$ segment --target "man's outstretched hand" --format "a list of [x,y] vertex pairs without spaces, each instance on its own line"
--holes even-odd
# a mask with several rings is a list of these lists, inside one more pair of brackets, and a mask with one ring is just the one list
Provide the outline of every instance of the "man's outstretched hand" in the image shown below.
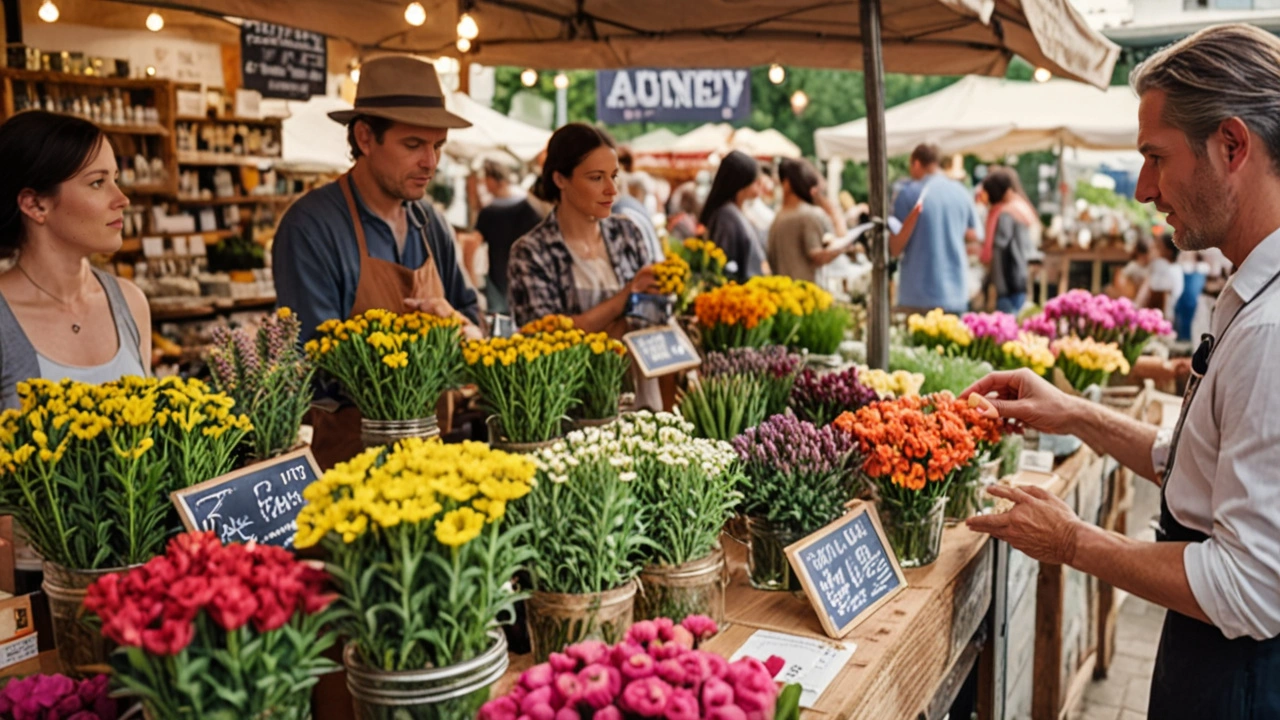
[[1010,510],[1002,514],[980,515],[969,518],[966,523],[971,530],[988,534],[1007,543],[1039,562],[1069,565],[1074,561],[1077,533],[1081,523],[1069,506],[1061,499],[1041,488],[1032,486],[1023,488],[995,485],[986,490],[990,495],[1012,501],[1016,505]]
[[1038,431],[1053,434],[1072,434],[1073,411],[1077,399],[1066,394],[1030,370],[1025,368],[1013,371],[992,373],[966,390],[960,397],[967,398],[973,394],[986,398],[1002,418],[1020,421],[1025,425]]

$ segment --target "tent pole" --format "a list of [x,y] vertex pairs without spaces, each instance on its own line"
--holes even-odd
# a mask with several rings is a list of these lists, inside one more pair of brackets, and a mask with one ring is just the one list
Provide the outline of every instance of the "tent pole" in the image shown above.
[[[889,213],[887,191],[887,151],[885,127],[884,70],[881,36],[881,0],[860,0],[860,25],[862,37],[864,85],[869,153],[868,167],[869,189],[868,204],[871,216],[878,219],[887,219]],[[871,230],[870,252],[873,267],[868,308],[867,363],[872,368],[887,369],[889,354],[889,308],[887,227],[882,225]]]

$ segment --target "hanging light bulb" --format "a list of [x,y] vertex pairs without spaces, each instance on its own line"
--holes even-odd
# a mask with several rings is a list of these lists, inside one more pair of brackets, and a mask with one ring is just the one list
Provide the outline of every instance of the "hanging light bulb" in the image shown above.
[[426,11],[422,3],[414,1],[408,4],[405,10],[404,15],[406,22],[415,27],[422,26],[426,20]]
[[349,72],[349,76],[352,82],[358,85],[361,74],[360,64],[356,61],[352,61]]
[[152,77],[156,76],[157,71],[154,66],[147,66],[145,70],[146,77]]
[[785,80],[786,76],[786,71],[780,64],[774,64],[769,67],[768,76],[770,82],[776,85],[782,84]]
[[478,25],[469,13],[463,13],[459,19],[456,30],[459,37],[469,40],[473,40],[477,38],[479,33]]
[[56,22],[60,16],[59,10],[52,0],[45,0],[38,10],[38,15],[40,19],[48,23]]
[[1033,76],[1035,81],[1041,83],[1046,82],[1052,78],[1052,73],[1047,68],[1039,67],[1035,69]]
[[147,29],[153,32],[158,32],[162,30],[165,24],[162,16],[156,11],[152,11],[147,17],[145,22]]
[[809,103],[809,99],[806,93],[802,90],[798,90],[790,97],[790,102],[793,112],[798,115],[803,113]]
[[537,71],[531,68],[527,68],[521,74],[521,82],[526,87],[532,87],[538,82],[538,75]]
[[461,36],[457,41],[456,46],[459,52],[464,54],[470,51],[472,45],[469,39]]
[[562,90],[569,88],[569,78],[562,72],[556,75],[554,79],[554,84],[555,88]]

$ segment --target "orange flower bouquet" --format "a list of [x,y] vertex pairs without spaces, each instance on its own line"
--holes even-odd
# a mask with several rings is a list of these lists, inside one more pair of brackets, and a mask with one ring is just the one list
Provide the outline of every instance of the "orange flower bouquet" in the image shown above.
[[700,295],[695,299],[694,308],[702,334],[703,351],[723,352],[736,347],[749,347],[758,348],[769,344],[778,307],[767,292],[759,288],[732,283]]
[[947,496],[954,482],[980,455],[980,448],[999,442],[1001,430],[998,420],[990,420],[946,391],[925,397],[907,397],[873,403],[852,413],[846,412],[833,422],[837,428],[853,436],[863,457],[861,470],[877,492],[879,509],[891,544],[902,566],[913,567],[928,564],[937,558]]

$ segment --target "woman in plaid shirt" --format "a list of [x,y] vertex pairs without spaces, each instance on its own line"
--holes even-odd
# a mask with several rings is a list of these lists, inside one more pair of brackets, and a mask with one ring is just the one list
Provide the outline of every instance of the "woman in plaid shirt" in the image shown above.
[[640,229],[628,218],[610,214],[618,189],[618,160],[614,142],[605,132],[588,124],[574,123],[558,129],[549,141],[543,173],[534,192],[556,206],[540,224],[516,242],[511,251],[508,270],[508,302],[515,324],[522,325],[552,313],[570,316],[578,327],[589,332],[607,331],[617,337],[625,328],[624,314],[629,294],[650,292],[656,288],[652,263],[661,259],[651,257]]

